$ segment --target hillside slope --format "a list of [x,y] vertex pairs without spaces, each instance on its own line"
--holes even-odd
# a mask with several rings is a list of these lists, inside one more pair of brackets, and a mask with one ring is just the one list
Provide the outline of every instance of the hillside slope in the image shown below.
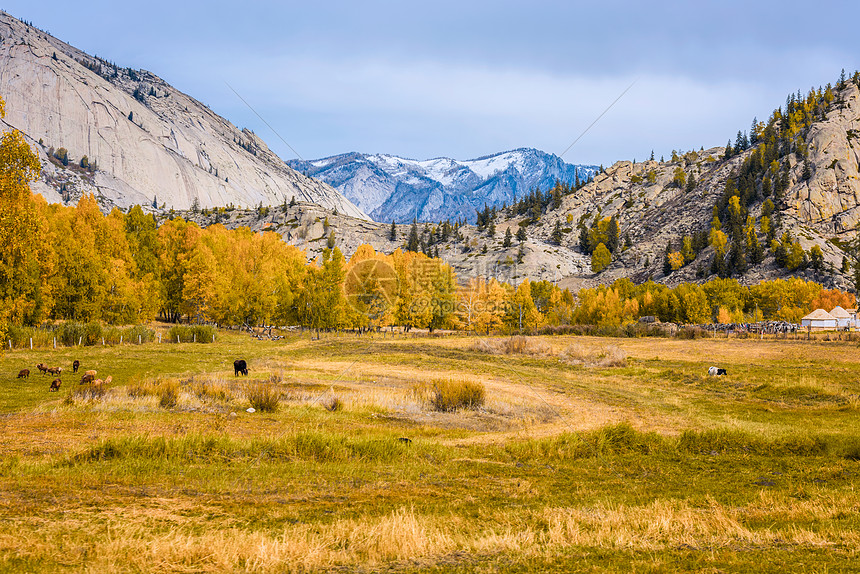
[[[95,193],[103,204],[125,206],[137,204],[186,209],[196,203],[202,207],[221,205],[253,206],[279,204],[293,197],[360,218],[368,218],[364,213],[330,186],[301,175],[289,167],[252,132],[238,128],[150,72],[121,68],[91,56],[0,11],[0,93],[7,102],[5,125],[19,129],[37,148],[44,167],[43,179],[33,189],[51,201],[75,202],[83,193]],[[48,161],[59,148],[67,149],[68,163],[78,165],[85,155],[92,169],[70,169],[60,161]]]

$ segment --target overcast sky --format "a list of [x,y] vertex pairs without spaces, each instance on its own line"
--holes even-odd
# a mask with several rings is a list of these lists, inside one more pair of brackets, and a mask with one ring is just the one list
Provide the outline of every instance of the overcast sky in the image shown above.
[[117,6],[115,1],[39,2],[20,0],[3,2],[6,11],[87,52],[125,66],[150,70],[239,126],[252,129],[286,160],[296,156],[226,85],[230,85],[306,160],[352,151],[389,153],[419,159],[443,156],[468,159],[518,147],[532,147],[560,155],[632,82],[636,83],[563,158],[570,163],[609,164],[620,159],[645,159],[654,148],[656,155],[723,144],[740,129],[747,130],[754,116],[764,120],[792,92],[836,81],[842,67],[851,72],[860,66],[854,28],[860,20],[860,3],[734,0],[687,2],[594,2],[504,1],[363,2],[173,1],[152,0]]

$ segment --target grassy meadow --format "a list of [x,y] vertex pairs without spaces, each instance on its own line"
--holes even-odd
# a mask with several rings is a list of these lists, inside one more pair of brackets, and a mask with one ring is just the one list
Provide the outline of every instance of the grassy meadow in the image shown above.
[[[849,341],[547,337],[522,339],[331,334],[314,341],[306,334],[264,343],[238,332],[219,332],[216,344],[174,343],[3,351],[0,366],[0,572],[272,572],[295,571],[490,572],[573,571],[602,572],[856,572],[860,542],[860,347]],[[102,390],[82,386],[70,372],[73,359],[114,381]],[[471,408],[452,409],[434,395],[441,388],[458,388],[474,402]],[[48,393],[52,376],[38,374],[37,363],[64,367],[62,390]],[[232,361],[246,358],[250,376],[234,378]],[[707,377],[710,364],[728,369],[726,377]],[[21,368],[30,368],[30,379],[15,379]]]

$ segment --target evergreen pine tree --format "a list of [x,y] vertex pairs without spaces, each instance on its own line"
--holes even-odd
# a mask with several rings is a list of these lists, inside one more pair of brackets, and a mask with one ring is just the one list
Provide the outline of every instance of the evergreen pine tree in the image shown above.
[[592,250],[591,245],[591,235],[588,229],[584,224],[580,226],[579,240],[579,244],[580,248],[583,252],[587,254],[591,254]]
[[397,233],[396,226],[394,221],[392,221],[392,222],[389,233],[389,240],[394,241],[396,241],[397,237]]
[[510,247],[512,244],[512,238],[513,236],[510,227],[508,227],[505,234],[503,242],[503,247],[506,248]]
[[419,237],[418,234],[417,221],[414,220],[411,227],[406,249],[412,252],[418,252],[420,247]]
[[620,227],[614,214],[610,219],[607,231],[607,239],[606,246],[613,255],[618,249],[619,245]]
[[554,228],[551,234],[551,241],[556,245],[560,245],[563,238],[563,234],[560,221],[557,219]]
[[525,230],[525,227],[521,226],[520,226],[516,234],[516,236],[517,240],[521,243],[525,242],[527,238],[527,234]]

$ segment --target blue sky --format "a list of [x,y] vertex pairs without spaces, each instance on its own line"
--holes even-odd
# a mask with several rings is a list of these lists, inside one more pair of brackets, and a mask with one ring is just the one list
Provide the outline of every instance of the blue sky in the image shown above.
[[252,129],[286,160],[296,156],[226,87],[229,82],[305,160],[351,151],[390,153],[420,159],[442,156],[466,159],[518,147],[533,147],[559,155],[633,80],[636,84],[563,158],[572,163],[610,164],[619,159],[645,159],[653,148],[658,157],[674,150],[722,145],[740,129],[747,129],[755,115],[763,119],[792,92],[835,81],[842,67],[851,72],[860,66],[853,27],[860,17],[860,2],[760,2],[725,0],[718,2],[479,2],[438,0],[433,2],[325,2],[319,7],[307,2],[168,2],[157,0],[118,5],[105,1],[65,3],[25,1],[4,2],[3,9],[90,53],[126,66],[150,70],[238,125]]

